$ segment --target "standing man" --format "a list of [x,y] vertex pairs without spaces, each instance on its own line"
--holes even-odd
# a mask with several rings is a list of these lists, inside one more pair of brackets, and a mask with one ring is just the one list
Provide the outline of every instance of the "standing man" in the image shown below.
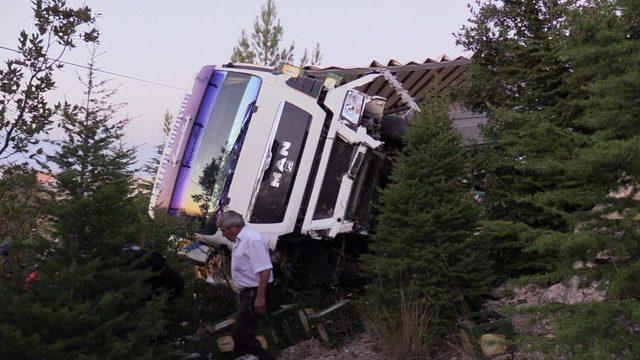
[[260,322],[259,317],[266,315],[267,309],[266,304],[267,290],[269,283],[273,282],[272,265],[267,244],[261,234],[246,227],[243,217],[234,211],[226,211],[220,215],[217,221],[217,225],[223,236],[233,243],[231,258],[231,274],[233,282],[238,289],[236,320],[232,336],[234,340],[236,356],[251,354],[257,356],[260,360],[267,359],[274,358],[264,350],[256,338]]

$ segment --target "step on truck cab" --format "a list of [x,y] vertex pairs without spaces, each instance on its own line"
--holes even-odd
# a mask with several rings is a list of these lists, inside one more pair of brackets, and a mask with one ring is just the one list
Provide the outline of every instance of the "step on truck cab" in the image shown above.
[[198,73],[191,93],[186,96],[167,140],[153,190],[149,209],[151,216],[157,211],[167,211],[172,215],[207,216],[209,243],[221,244],[227,242],[215,227],[215,219],[224,210],[231,209],[243,215],[250,227],[262,233],[274,249],[279,238],[294,234],[316,239],[331,239],[342,233],[366,234],[369,228],[371,208],[383,158],[380,125],[385,99],[378,96],[370,96],[358,90],[382,75],[375,72],[345,83],[337,76],[318,78],[304,76],[303,70],[285,65],[278,69],[245,64],[228,64],[223,66],[205,66]]

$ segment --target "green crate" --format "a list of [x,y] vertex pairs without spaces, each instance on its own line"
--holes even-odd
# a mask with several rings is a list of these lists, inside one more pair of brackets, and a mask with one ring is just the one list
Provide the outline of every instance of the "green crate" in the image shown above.
[[338,346],[344,344],[347,340],[364,331],[364,327],[359,315],[350,300],[342,300],[314,314],[309,314],[309,319],[310,323],[320,340],[333,346]]
[[315,313],[314,309],[298,302],[297,304],[293,304],[283,305],[281,309],[268,315],[268,323],[273,329],[278,338],[278,346],[282,349],[302,341],[312,338],[312,331],[308,319],[309,313]]

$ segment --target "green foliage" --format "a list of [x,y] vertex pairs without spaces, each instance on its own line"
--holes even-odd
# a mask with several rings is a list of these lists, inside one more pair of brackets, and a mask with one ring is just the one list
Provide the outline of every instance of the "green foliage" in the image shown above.
[[560,105],[567,96],[568,90],[564,80],[569,70],[567,61],[561,57],[559,45],[565,36],[565,17],[573,3],[568,1],[524,0],[504,3],[496,1],[478,2],[479,9],[475,10],[469,25],[463,27],[457,38],[458,43],[475,52],[474,59],[464,91],[464,100],[473,110],[486,112],[490,120],[482,131],[490,144],[484,153],[478,172],[486,174],[482,186],[486,193],[484,204],[486,217],[489,222],[482,237],[491,243],[504,277],[549,270],[556,264],[555,251],[542,250],[533,246],[541,234],[572,231],[575,211],[590,209],[595,203],[595,196],[587,196],[577,187],[581,185],[572,168],[567,166],[566,160],[575,156],[574,151],[585,144],[584,136],[572,131]]
[[612,280],[609,290],[612,297],[619,299],[624,299],[629,300],[634,299],[640,301],[640,261],[636,261],[632,263],[621,267]]
[[300,62],[299,66],[302,67],[309,65],[315,66],[320,64],[322,60],[322,54],[320,50],[320,46],[319,43],[316,43],[315,47],[312,52],[310,56],[307,51],[309,50],[305,49],[302,58],[301,57]]
[[239,43],[233,50],[231,62],[257,63],[269,66],[274,66],[280,63],[291,63],[293,60],[294,43],[290,44],[289,48],[280,49],[280,44],[284,30],[277,16],[277,12],[274,0],[268,0],[261,8],[261,13],[255,18],[250,42],[244,30],[242,31]]
[[567,257],[592,258],[598,253],[605,250],[614,258],[631,257],[636,260],[640,254],[637,238],[640,231],[636,218],[640,212],[640,204],[632,198],[637,194],[640,175],[640,162],[637,157],[640,146],[640,126],[637,120],[640,115],[640,104],[637,97],[640,81],[640,48],[637,21],[640,11],[637,1],[590,1],[571,17],[572,31],[564,49],[564,56],[571,59],[574,70],[568,80],[572,87],[579,88],[568,101],[570,107],[584,109],[575,122],[577,127],[589,135],[590,143],[576,151],[576,158],[571,166],[578,170],[578,176],[588,181],[588,191],[600,195],[597,206],[579,218],[580,222],[576,232],[567,236],[562,247],[563,252]]
[[3,347],[5,356],[12,358],[74,358],[83,357],[120,358],[127,356],[161,356],[169,350],[165,344],[151,344],[152,339],[160,334],[166,323],[162,315],[166,297],[151,297],[151,288],[142,281],[149,275],[133,267],[134,263],[127,263],[121,252],[103,253],[103,257],[79,257],[76,248],[57,248],[55,253],[50,253],[41,261],[36,282],[29,287],[28,291],[14,291],[12,299],[2,298],[5,305],[1,322],[6,332],[0,337],[11,336],[24,343],[24,347]]
[[474,61],[471,67],[470,80],[466,84],[465,101],[475,110],[490,110],[495,107],[502,107],[510,110],[516,109],[523,114],[552,107],[565,96],[562,81],[567,68],[566,63],[558,55],[558,43],[564,35],[566,13],[573,4],[573,0],[521,0],[504,2],[492,0],[486,1],[478,1],[467,26],[465,24],[457,35],[457,43],[474,52]]
[[[179,237],[192,237],[198,228],[199,224],[189,217],[181,217],[171,216],[162,211],[156,211],[152,219],[147,213],[148,197],[141,197],[136,201],[139,201],[139,215],[144,225],[144,248],[151,251],[156,251],[167,257],[175,256],[176,254],[184,244],[179,244],[177,241]],[[170,240],[172,235],[176,237],[174,240]]]
[[[12,358],[166,358],[175,356],[172,342],[162,341],[169,323],[167,319],[167,296],[161,291],[152,289],[146,281],[152,274],[143,266],[144,258],[122,248],[126,243],[138,243],[144,227],[133,191],[133,151],[122,147],[126,120],[118,121],[113,119],[117,106],[111,104],[110,97],[115,93],[95,78],[95,63],[91,60],[87,76],[84,80],[86,102],[80,106],[64,104],[61,122],[65,137],[56,143],[58,151],[47,156],[48,166],[56,167],[55,199],[44,208],[53,221],[48,240],[42,238],[35,249],[40,251],[35,262],[19,264],[2,284],[0,294],[4,310],[0,316],[0,338],[12,340],[22,346],[10,347],[2,354]],[[24,275],[37,266],[36,281],[25,284]]]
[[[295,46],[293,42],[288,47],[280,48],[284,30],[277,15],[277,10],[274,0],[268,0],[261,8],[260,14],[256,16],[250,36],[243,29],[237,45],[233,48],[233,52],[230,60],[234,62],[260,64],[273,67],[281,63],[285,63],[292,64],[294,59],[294,52]],[[306,48],[304,54],[301,60],[301,66],[309,65],[318,65],[322,59],[322,55],[320,51],[319,44],[317,44],[310,57]]]
[[[639,54],[633,26],[637,10],[624,1],[594,1],[578,3],[572,1],[525,0],[513,2],[490,1],[480,4],[471,21],[458,36],[458,42],[476,53],[464,94],[465,102],[475,110],[488,112],[489,121],[483,132],[491,144],[482,160],[482,173],[486,174],[482,186],[486,191],[485,211],[487,219],[504,229],[496,233],[494,225],[488,224],[485,236],[498,249],[506,242],[511,252],[504,267],[506,276],[551,270],[558,265],[563,266],[577,259],[592,260],[598,252],[605,249],[616,250],[615,256],[626,256],[637,250],[632,239],[637,230],[631,220],[636,206],[623,197],[606,196],[627,186],[633,194],[640,165],[635,155],[640,148],[636,118],[640,109],[636,98]],[[535,264],[526,263],[531,259],[537,259]],[[526,229],[528,236],[519,235]],[[608,216],[617,213],[625,216]]]
[[[118,244],[111,240],[115,234],[121,234],[130,241],[135,241],[139,231],[131,221],[137,219],[136,213],[137,209],[132,205],[133,175],[134,151],[123,147],[122,143],[124,132],[128,119],[114,120],[115,114],[124,104],[110,104],[110,99],[116,92],[105,87],[107,82],[98,80],[95,74],[95,64],[93,58],[89,64],[88,76],[83,81],[86,87],[84,94],[86,98],[85,103],[80,106],[65,103],[62,109],[62,118],[59,126],[65,131],[64,139],[53,143],[60,148],[55,154],[47,156],[49,163],[44,165],[48,167],[55,165],[59,170],[54,174],[57,182],[56,195],[59,199],[50,209],[56,220],[56,229],[59,237],[71,236],[78,247],[78,251],[87,255],[104,250],[103,245],[110,245],[120,249],[122,244]],[[132,226],[117,226],[113,224],[131,224]]]
[[[53,73],[64,66],[56,60],[67,50],[75,47],[78,37],[87,42],[96,42],[98,35],[97,29],[91,28],[95,19],[90,9],[85,6],[76,8],[68,7],[65,0],[32,0],[36,31],[29,35],[25,30],[20,33],[18,41],[18,57],[5,61],[5,67],[0,70],[0,159],[5,159],[16,153],[26,153],[39,142],[38,135],[49,130],[52,123],[52,117],[59,106],[51,107],[46,100],[46,93],[55,88]],[[43,151],[39,149],[31,155],[39,155]],[[82,32],[79,28],[87,26],[87,30]]]
[[640,325],[640,303],[633,301],[620,302],[612,301],[604,302],[590,302],[568,307],[556,318],[557,335],[554,341],[557,345],[557,352],[569,358],[582,359],[635,359],[640,351],[640,335],[631,328]]
[[440,330],[450,327],[455,316],[461,312],[466,305],[475,306],[493,279],[485,244],[473,234],[477,229],[478,213],[472,198],[472,191],[463,182],[466,167],[464,150],[461,146],[461,139],[448,116],[448,104],[446,99],[431,98],[422,105],[422,111],[407,130],[404,149],[395,159],[390,185],[382,191],[379,224],[370,246],[372,254],[363,257],[364,266],[375,282],[368,289],[369,300],[374,304],[395,303],[402,290],[409,298],[418,298],[431,302],[439,311],[438,326]]
[[488,221],[481,234],[491,245],[493,257],[503,270],[503,277],[533,274],[526,279],[552,279],[573,270],[570,266],[576,260],[600,263],[597,269],[580,271],[585,274],[611,280],[609,295],[622,301],[605,301],[568,306],[553,314],[557,332],[555,339],[538,341],[550,357],[589,359],[635,358],[638,351],[638,279],[640,273],[637,260],[640,255],[638,218],[640,210],[637,199],[640,164],[636,155],[640,151],[639,100],[640,64],[639,28],[640,6],[637,1],[617,0],[569,1],[523,0],[513,2],[486,1],[480,4],[471,22],[458,36],[459,43],[475,52],[464,95],[467,104],[476,110],[488,112],[489,122],[483,131],[490,144],[481,163],[485,176],[482,186],[486,192],[485,214]]
[[[586,302],[572,305],[558,304],[548,304],[543,306],[519,307],[506,310],[519,317],[518,328],[519,335],[514,339],[520,352],[530,356],[541,357],[552,359],[564,358],[569,359],[637,359],[639,339],[637,328],[640,323],[640,304],[637,300],[628,301],[606,300],[602,301]],[[542,329],[553,334],[555,336],[539,336]]]
[[547,261],[547,257],[541,257],[540,252],[535,250],[534,245],[537,238],[537,234],[535,230],[523,223],[515,223],[508,221],[501,221],[497,220],[485,223],[478,236],[481,242],[488,244],[489,250],[489,256],[493,261],[495,269],[499,269],[499,279],[504,280],[524,274],[532,274],[551,269]]
[[9,166],[4,169],[0,168],[2,172],[0,179],[0,243],[6,241],[12,242],[14,246],[21,242],[28,241],[33,238],[40,226],[45,226],[44,215],[39,208],[46,199],[42,190],[37,181],[35,171],[24,166]]

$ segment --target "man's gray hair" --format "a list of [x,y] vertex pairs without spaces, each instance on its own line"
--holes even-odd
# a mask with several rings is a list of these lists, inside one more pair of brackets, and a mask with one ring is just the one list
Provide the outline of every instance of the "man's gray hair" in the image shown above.
[[230,210],[222,213],[217,220],[217,224],[218,228],[228,228],[234,226],[244,227],[245,222],[242,216],[238,213],[234,211]]

